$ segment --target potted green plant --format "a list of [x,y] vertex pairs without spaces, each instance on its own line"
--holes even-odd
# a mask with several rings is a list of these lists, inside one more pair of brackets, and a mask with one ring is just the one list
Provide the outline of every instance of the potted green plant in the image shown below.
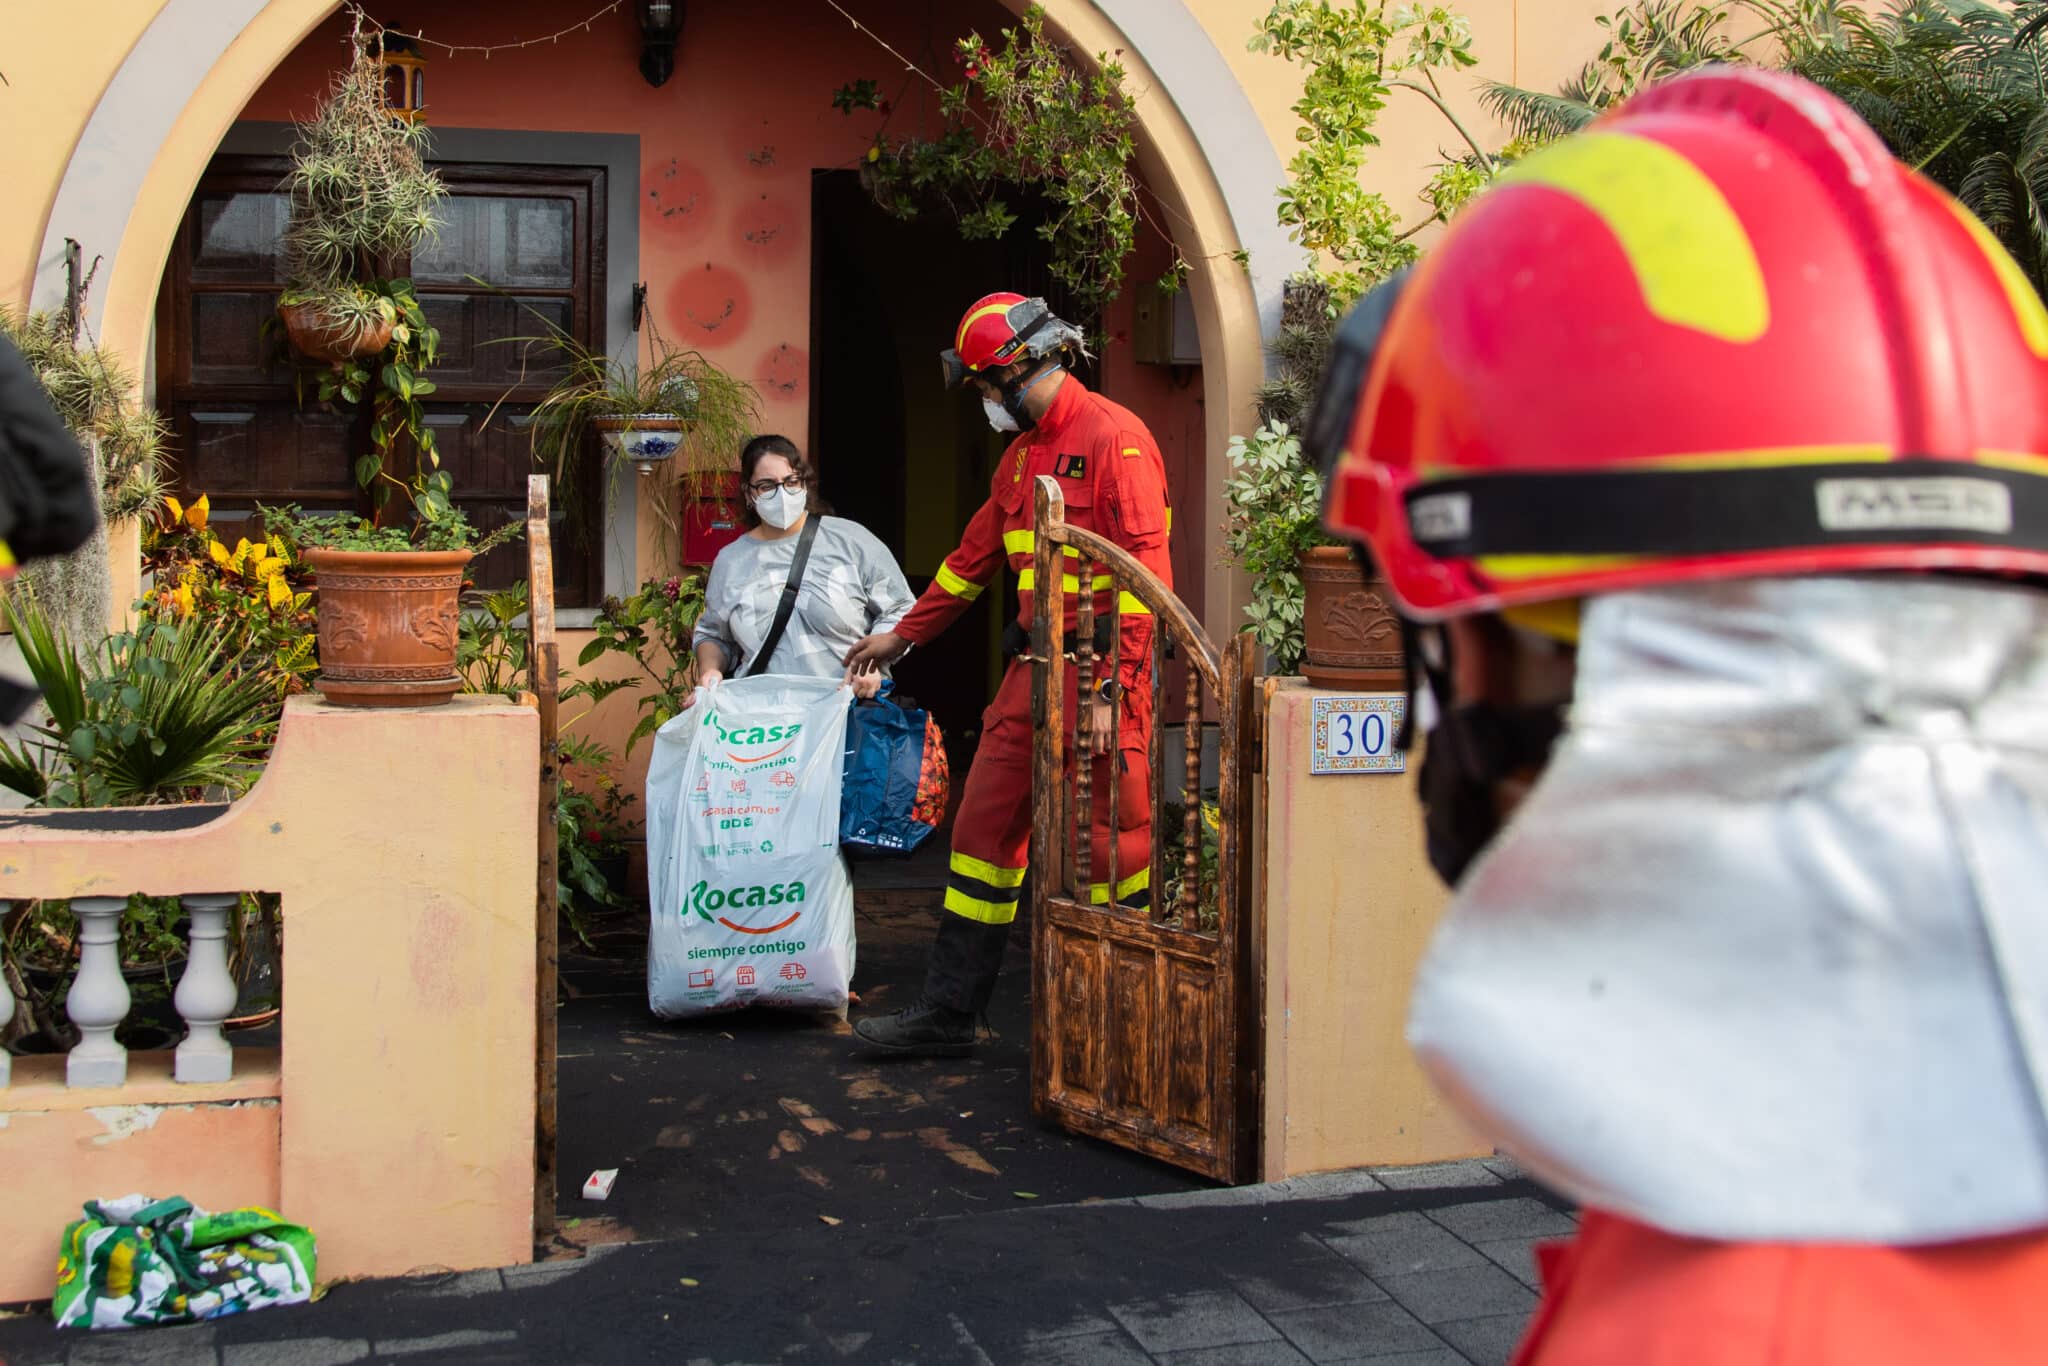
[[695,625],[704,607],[704,579],[694,574],[644,582],[636,593],[623,599],[606,597],[592,626],[593,637],[578,656],[577,668],[588,668],[609,654],[625,657],[637,672],[620,678],[585,677],[562,689],[562,699],[588,698],[594,706],[618,692],[638,692],[637,708],[642,713],[625,746],[629,757],[636,744],[686,708],[696,687],[695,659],[690,645]]
[[[365,16],[356,9],[349,36],[351,59],[311,118],[300,126],[284,185],[290,212],[281,243],[286,279],[277,314],[295,350],[336,368],[396,349],[388,362],[411,363],[408,351],[422,330],[409,281],[384,278],[438,225],[433,211],[445,192],[437,175],[425,167],[427,129],[423,122],[393,117],[384,104],[380,34],[365,32]],[[358,381],[338,381],[337,388],[355,387]]]
[[562,376],[534,407],[529,424],[535,462],[550,472],[566,500],[578,485],[576,473],[599,446],[608,477],[629,463],[656,483],[656,512],[667,532],[676,531],[674,500],[680,493],[701,494],[737,467],[738,451],[755,432],[759,414],[757,391],[697,351],[669,344],[648,318],[633,356],[616,358],[587,346],[545,318],[545,334],[506,339],[563,366]]
[[1398,620],[1381,584],[1364,576],[1349,549],[1336,542],[1321,526],[1321,479],[1302,457],[1299,439],[1284,421],[1265,422],[1249,437],[1232,437],[1228,452],[1233,471],[1226,485],[1226,553],[1251,576],[1253,591],[1247,610],[1249,629],[1270,653],[1277,673],[1301,672],[1316,686],[1371,691],[1400,689],[1404,680]]
[[458,661],[461,628],[460,598],[470,560],[522,534],[524,525],[514,521],[483,537],[449,501],[449,475],[437,468],[406,485],[415,515],[411,526],[381,525],[362,517],[291,514],[286,535],[315,576],[319,672],[313,685],[329,702],[354,706],[431,706],[444,704],[465,687]]

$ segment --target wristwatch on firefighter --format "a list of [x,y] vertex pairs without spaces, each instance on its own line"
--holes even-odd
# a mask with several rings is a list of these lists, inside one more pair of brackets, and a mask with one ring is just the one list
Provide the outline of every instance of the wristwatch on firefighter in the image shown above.
[[1113,679],[1103,679],[1095,682],[1092,695],[1099,701],[1112,703],[1120,699],[1124,688]]

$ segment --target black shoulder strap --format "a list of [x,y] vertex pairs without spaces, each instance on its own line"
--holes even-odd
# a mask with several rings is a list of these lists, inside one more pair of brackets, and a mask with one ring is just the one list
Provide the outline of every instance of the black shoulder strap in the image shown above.
[[807,519],[797,545],[792,563],[770,630],[761,647],[742,676],[750,677],[762,672],[782,639],[793,611],[813,542],[823,516],[813,513]]

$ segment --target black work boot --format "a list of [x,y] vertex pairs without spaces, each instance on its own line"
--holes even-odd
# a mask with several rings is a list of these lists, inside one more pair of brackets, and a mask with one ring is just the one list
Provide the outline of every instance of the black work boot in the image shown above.
[[891,1014],[865,1017],[854,1024],[854,1032],[864,1041],[888,1052],[912,1056],[964,1056],[971,1053],[979,1041],[975,1015],[952,1008],[923,995],[909,1006]]

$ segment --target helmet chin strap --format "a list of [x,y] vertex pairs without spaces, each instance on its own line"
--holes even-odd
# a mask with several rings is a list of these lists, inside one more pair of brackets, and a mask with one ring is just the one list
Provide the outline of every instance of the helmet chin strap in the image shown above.
[[1021,377],[998,386],[1002,393],[1002,406],[1018,424],[1021,431],[1035,428],[1035,420],[1027,411],[1025,401],[1032,390],[1046,377],[1064,370],[1064,365],[1057,360],[1027,379]]

